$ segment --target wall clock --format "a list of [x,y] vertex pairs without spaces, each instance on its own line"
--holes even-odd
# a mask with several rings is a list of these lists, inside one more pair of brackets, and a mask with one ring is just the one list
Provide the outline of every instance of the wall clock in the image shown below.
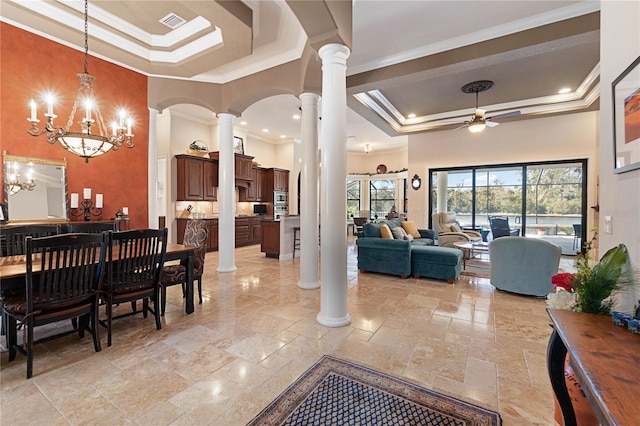
[[378,174],[382,174],[387,172],[387,168],[386,165],[382,164],[380,164],[379,166],[378,164],[376,171]]

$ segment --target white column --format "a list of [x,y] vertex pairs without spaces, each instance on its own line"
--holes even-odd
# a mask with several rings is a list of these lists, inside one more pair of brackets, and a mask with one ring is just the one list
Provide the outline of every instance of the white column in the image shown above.
[[218,119],[219,160],[218,169],[218,193],[217,195],[219,206],[218,233],[219,231],[219,264],[217,270],[219,272],[232,272],[237,270],[235,263],[235,217],[234,213],[235,207],[235,165],[233,149],[233,132],[235,116],[227,113],[222,113],[217,115]]
[[157,118],[159,111],[155,109],[149,108],[149,128],[148,133],[149,137],[148,144],[148,227],[156,230],[159,226],[159,222],[157,205],[158,201],[157,196],[158,167],[157,136]]
[[301,154],[302,162],[301,166],[300,191],[300,219],[301,223],[300,248],[300,279],[298,286],[303,289],[315,289],[320,287],[318,276],[318,256],[319,252],[318,245],[319,232],[318,225],[318,110],[319,96],[312,93],[303,93],[300,97],[302,104],[302,129]]
[[348,47],[337,44],[329,44],[319,48],[319,54],[322,60],[322,115],[321,192],[320,204],[321,218],[321,309],[317,317],[318,323],[330,327],[341,327],[349,324],[351,319],[347,311],[347,270],[346,199],[347,156],[346,143],[346,61],[350,53]]
[[447,212],[447,196],[448,176],[448,172],[438,172],[437,175],[437,212]]

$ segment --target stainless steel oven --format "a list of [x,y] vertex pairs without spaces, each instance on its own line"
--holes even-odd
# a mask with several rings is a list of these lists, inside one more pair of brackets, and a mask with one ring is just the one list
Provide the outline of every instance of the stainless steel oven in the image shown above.
[[281,216],[284,216],[288,214],[288,207],[285,205],[275,205],[274,203],[274,220],[280,220]]
[[288,194],[287,192],[279,191],[274,191],[274,195],[273,199],[274,205],[288,205]]

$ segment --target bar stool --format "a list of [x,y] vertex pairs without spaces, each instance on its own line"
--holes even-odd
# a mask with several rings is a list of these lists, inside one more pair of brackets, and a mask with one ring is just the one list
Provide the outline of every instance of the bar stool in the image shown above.
[[292,258],[295,259],[295,253],[297,248],[298,252],[300,249],[300,227],[293,227],[293,244],[292,248],[293,250],[293,254]]

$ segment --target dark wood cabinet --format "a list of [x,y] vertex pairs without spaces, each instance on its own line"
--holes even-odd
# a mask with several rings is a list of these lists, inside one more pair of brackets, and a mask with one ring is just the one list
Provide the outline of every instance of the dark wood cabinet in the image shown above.
[[185,155],[176,155],[177,163],[177,201],[213,201],[217,200],[217,162],[209,159],[202,158]]
[[254,185],[256,193],[255,197],[255,201],[269,201],[268,195],[266,188],[267,170],[263,168],[256,168],[255,171],[255,185]]
[[261,225],[262,219],[259,217],[251,217],[250,220],[250,237],[252,244],[257,244],[261,242]]
[[209,161],[205,162],[204,161],[203,170],[204,200],[208,200],[213,201],[217,200],[218,173],[218,166],[217,162]]
[[263,168],[252,167],[251,175],[251,179],[248,183],[248,188],[239,187],[239,201],[248,202],[256,202],[269,201],[269,199],[266,195],[267,193],[266,188],[267,170]]
[[[235,175],[236,185],[244,188],[248,188],[248,183],[252,182],[254,178],[253,170],[253,158],[255,157],[244,155],[238,154],[234,154],[234,171]],[[214,152],[210,152],[209,154],[212,159],[219,160],[219,151]]]
[[210,230],[209,234],[208,239],[207,251],[218,251],[218,219],[208,221],[210,224]]
[[289,188],[289,171],[284,169],[272,168],[267,169],[266,178],[266,184],[265,186],[267,194],[266,195],[268,201],[273,202],[273,192],[276,191],[288,192]]
[[250,230],[251,232],[249,217],[245,218],[236,218],[235,223],[235,246],[237,247],[251,244]]
[[280,250],[280,222],[272,220],[263,220],[261,223],[261,252],[264,252],[267,257],[279,258]]
[[241,180],[253,180],[252,165],[252,161],[254,157],[237,154],[235,154],[235,178]]

